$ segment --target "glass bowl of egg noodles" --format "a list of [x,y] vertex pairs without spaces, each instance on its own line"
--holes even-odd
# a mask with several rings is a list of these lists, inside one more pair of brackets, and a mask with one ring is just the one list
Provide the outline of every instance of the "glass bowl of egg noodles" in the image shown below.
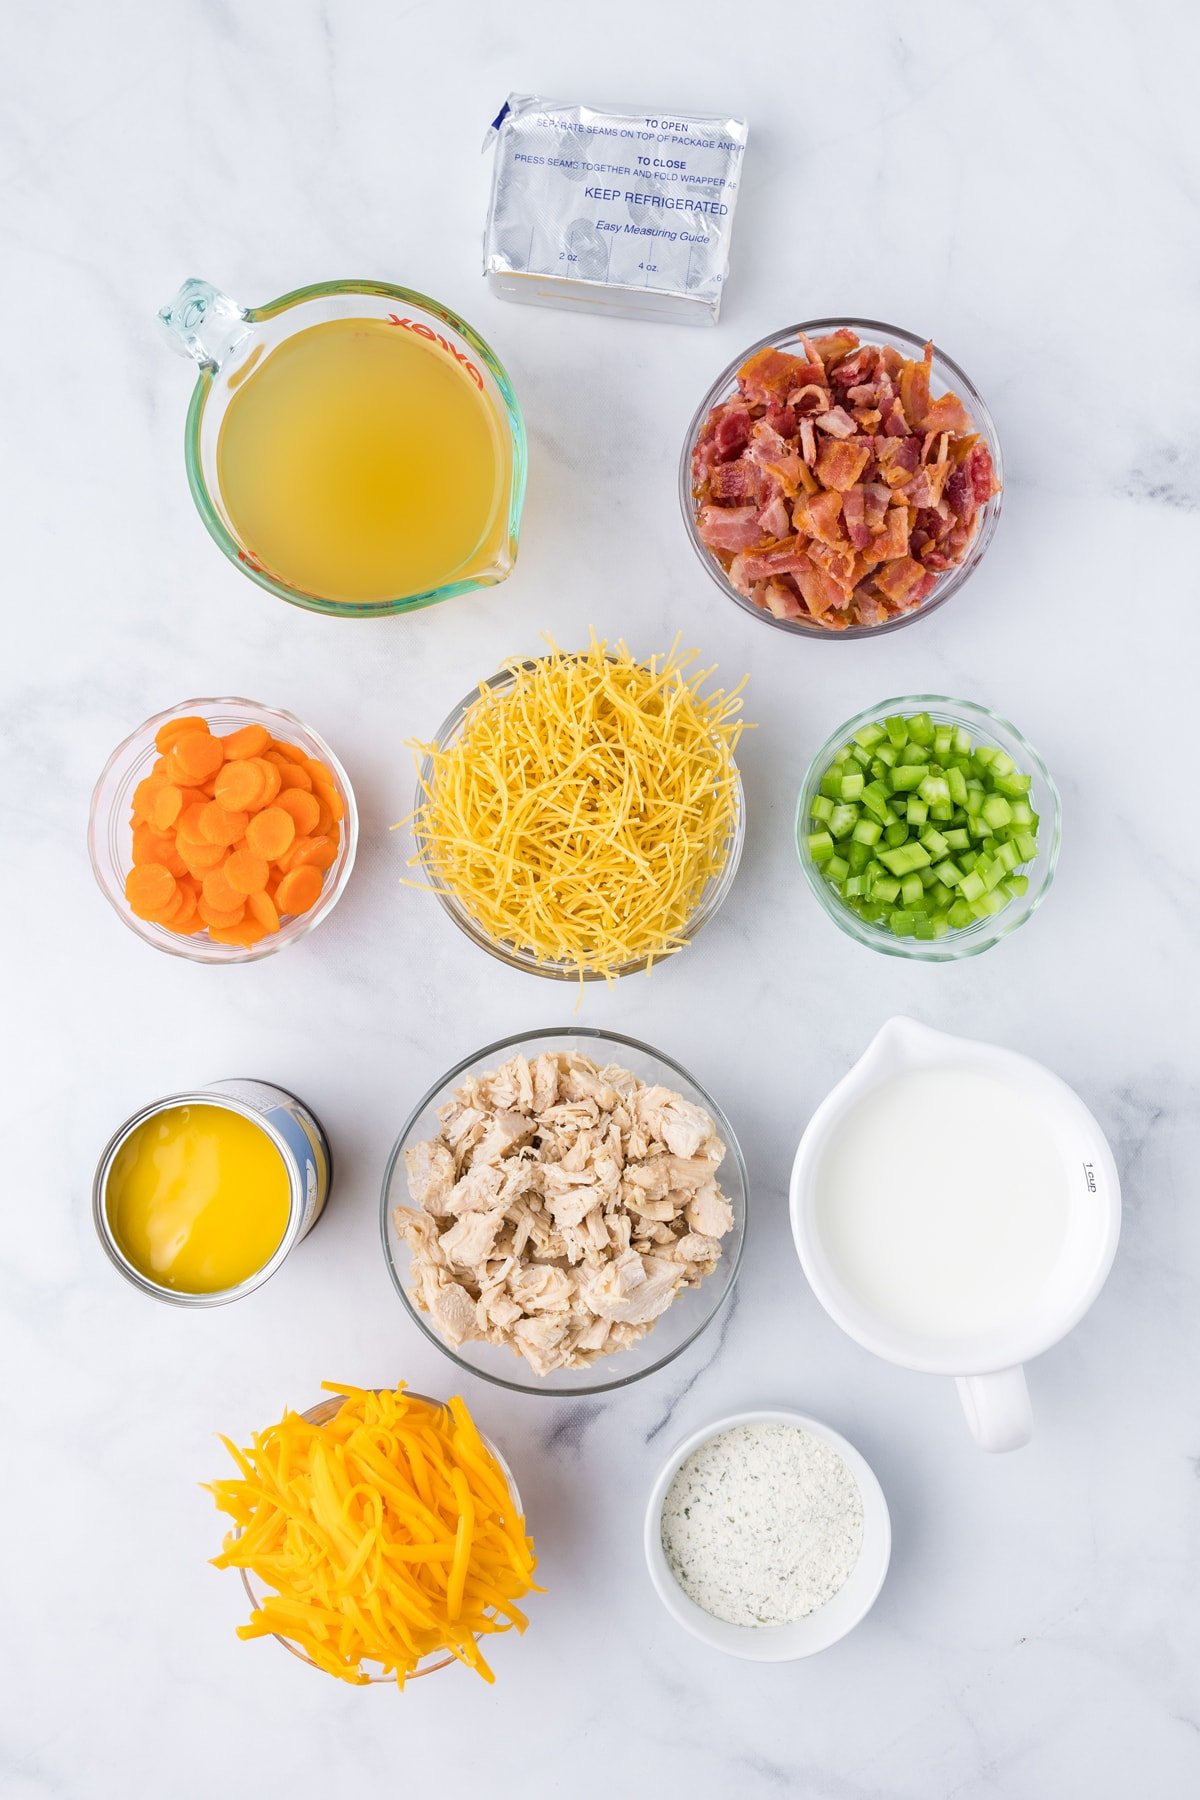
[[454,923],[472,942],[510,967],[551,979],[577,982],[606,980],[641,971],[686,946],[716,914],[734,881],[745,837],[744,795],[733,752],[743,729],[741,684],[731,690],[704,688],[713,671],[691,672],[692,655],[671,651],[643,661],[594,639],[586,651],[513,661],[466,695],[441,724],[432,743],[423,744],[412,815],[414,886],[431,888]]

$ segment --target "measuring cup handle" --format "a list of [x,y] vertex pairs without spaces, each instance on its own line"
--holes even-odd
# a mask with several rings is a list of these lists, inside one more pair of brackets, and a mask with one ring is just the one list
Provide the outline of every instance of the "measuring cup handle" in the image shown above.
[[1031,1405],[1023,1368],[1019,1365],[990,1374],[956,1377],[956,1386],[969,1428],[980,1447],[990,1451],[1007,1451],[1021,1447],[1030,1441],[1033,1427]]
[[201,365],[215,370],[247,339],[251,330],[245,310],[237,302],[207,282],[193,278],[184,282],[177,294],[157,315],[171,345],[178,354],[192,357]]

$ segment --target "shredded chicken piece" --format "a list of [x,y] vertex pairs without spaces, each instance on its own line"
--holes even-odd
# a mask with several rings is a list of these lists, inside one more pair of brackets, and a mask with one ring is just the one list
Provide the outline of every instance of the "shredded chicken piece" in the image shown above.
[[404,1152],[411,1207],[396,1207],[393,1223],[411,1250],[411,1297],[453,1347],[476,1338],[507,1345],[539,1375],[589,1364],[640,1339],[683,1290],[697,1285],[717,1264],[734,1209],[717,1184],[725,1149],[707,1112],[661,1085],[648,1085],[615,1063],[600,1068],[580,1053],[545,1053],[530,1061],[519,1054],[495,1070],[468,1078],[438,1113],[439,1135]]

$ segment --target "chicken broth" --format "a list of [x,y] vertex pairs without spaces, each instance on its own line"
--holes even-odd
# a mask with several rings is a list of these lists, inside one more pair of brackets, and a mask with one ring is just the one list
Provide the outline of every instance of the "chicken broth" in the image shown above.
[[220,428],[217,447],[218,488],[234,534],[257,565],[298,592],[359,604],[417,596],[469,575],[492,557],[505,530],[504,501],[508,486],[507,448],[473,365],[464,366],[452,349],[389,320],[334,319],[299,331],[269,352],[235,388]]

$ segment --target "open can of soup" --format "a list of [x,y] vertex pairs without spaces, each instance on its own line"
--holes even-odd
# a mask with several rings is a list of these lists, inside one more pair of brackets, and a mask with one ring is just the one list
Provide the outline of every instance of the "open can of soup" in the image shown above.
[[98,1164],[93,1185],[93,1218],[102,1246],[115,1267],[142,1292],[177,1306],[219,1306],[242,1297],[266,1281],[319,1219],[329,1195],[332,1165],[328,1140],[319,1120],[304,1103],[282,1088],[257,1080],[229,1079],[157,1100],[130,1117],[109,1141]]

